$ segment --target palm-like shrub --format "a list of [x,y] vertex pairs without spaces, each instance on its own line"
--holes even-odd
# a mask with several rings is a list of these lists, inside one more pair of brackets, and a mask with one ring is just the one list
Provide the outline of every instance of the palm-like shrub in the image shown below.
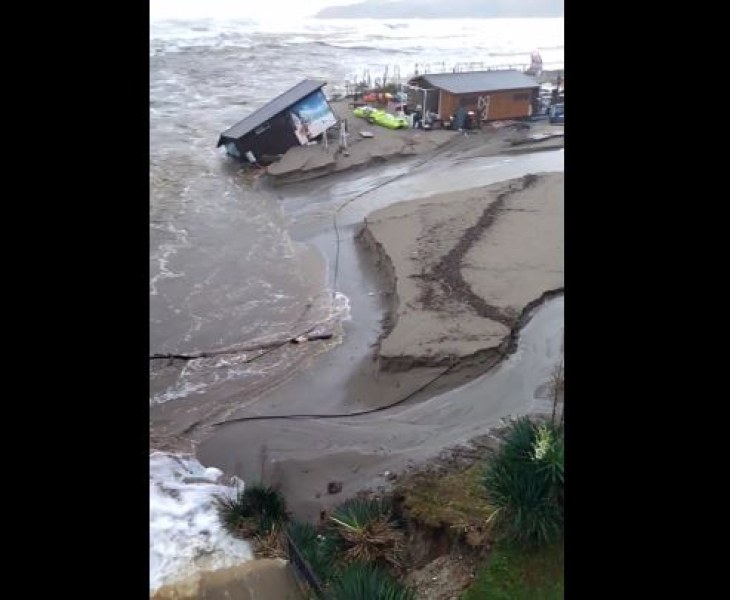
[[398,565],[403,541],[403,534],[394,521],[390,502],[378,499],[354,498],[343,503],[332,512],[330,519],[337,534],[343,542],[344,550],[342,557],[345,562],[361,561],[366,562],[386,562],[394,565]]
[[232,534],[247,537],[266,534],[276,526],[288,520],[285,498],[281,492],[271,487],[260,484],[252,484],[247,486],[233,497],[220,496],[215,499],[216,506],[220,520],[227,531]]
[[381,569],[365,564],[357,562],[349,565],[341,570],[334,579],[325,594],[325,600],[415,600],[415,594],[412,590],[394,579]]
[[304,523],[297,521],[293,521],[289,524],[288,531],[289,535],[303,557],[320,580],[324,584],[331,580],[335,571],[338,555],[341,545],[341,541],[329,532],[320,532],[316,527],[309,523]]
[[544,545],[559,539],[562,533],[563,521],[563,491],[564,481],[563,434],[561,428],[550,423],[538,424],[524,418],[514,422],[508,431],[499,453],[490,461],[485,472],[484,481],[488,499],[494,510],[489,519],[498,535],[511,541],[524,545]]

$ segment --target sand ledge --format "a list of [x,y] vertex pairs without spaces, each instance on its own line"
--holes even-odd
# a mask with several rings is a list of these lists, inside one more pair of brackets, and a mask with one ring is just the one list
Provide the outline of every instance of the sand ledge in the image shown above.
[[387,278],[391,301],[376,350],[380,368],[387,371],[403,371],[418,366],[439,367],[477,356],[486,361],[496,363],[514,350],[518,333],[536,307],[563,291],[563,174],[558,174],[531,175],[479,188],[400,203],[371,213],[366,219],[358,239],[374,253],[379,267]]

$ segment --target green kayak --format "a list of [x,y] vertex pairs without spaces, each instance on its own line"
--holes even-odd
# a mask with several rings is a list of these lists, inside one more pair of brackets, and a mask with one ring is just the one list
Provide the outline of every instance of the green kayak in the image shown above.
[[400,117],[390,114],[385,111],[368,107],[357,107],[354,111],[355,116],[365,119],[372,123],[391,129],[405,128],[409,127],[409,120],[404,117]]

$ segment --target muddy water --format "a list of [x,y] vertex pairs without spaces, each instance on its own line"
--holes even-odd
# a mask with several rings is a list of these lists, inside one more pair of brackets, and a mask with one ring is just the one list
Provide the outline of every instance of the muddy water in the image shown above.
[[[150,353],[187,353],[265,344],[316,324],[336,334],[330,343],[301,349],[290,348],[258,358],[251,352],[237,352],[219,359],[194,361],[184,366],[152,361],[150,371],[150,404],[153,445],[227,410],[242,397],[255,397],[272,384],[339,342],[343,319],[347,328],[348,300],[333,293],[332,273],[327,271],[325,246],[331,246],[330,211],[338,202],[391,176],[389,167],[363,177],[346,178],[306,189],[274,191],[252,184],[214,147],[219,133],[304,77],[321,77],[331,82],[333,90],[353,74],[379,76],[389,64],[391,78],[398,71],[404,78],[418,63],[442,61],[452,64],[470,59],[492,65],[529,61],[529,53],[538,46],[546,63],[562,63],[563,45],[562,19],[498,21],[460,20],[444,22],[345,22],[308,19],[257,21],[218,11],[215,18],[203,19],[175,13],[174,19],[158,15],[150,25]],[[355,222],[371,208],[366,201],[342,215],[344,227]],[[401,193],[396,187],[369,198],[372,205]],[[356,311],[370,310],[360,302]],[[408,162],[394,169],[409,169]]]
[[[335,478],[345,482],[344,493],[354,493],[367,482],[382,483],[377,474],[438,454],[441,449],[472,437],[507,415],[550,409],[543,393],[562,341],[562,298],[543,306],[522,332],[518,351],[496,371],[462,387],[400,411],[352,419],[293,421],[260,421],[223,426],[197,449],[201,460],[247,479],[260,476],[259,449],[265,448],[271,462],[272,476],[281,482],[302,516],[314,517],[329,500],[323,493],[327,480]],[[382,296],[383,285],[372,259],[354,239],[364,215],[390,203],[441,192],[487,184],[532,172],[559,171],[564,167],[562,151],[527,155],[484,158],[445,165],[454,176],[445,179],[438,171],[426,168],[418,170],[407,164],[395,165],[377,174],[342,176],[325,184],[314,182],[289,195],[283,204],[293,217],[292,236],[315,246],[326,259],[330,282],[338,245],[331,225],[333,210],[354,195],[373,189],[338,213],[340,237],[338,287],[351,301],[351,320],[344,323],[345,335],[341,347],[308,361],[308,367],[266,395],[249,403],[245,409],[232,412],[232,416],[342,413],[390,403],[434,376],[433,370],[425,369],[399,374],[396,382],[373,398],[373,378],[381,377],[371,358],[387,299]],[[397,175],[404,175],[382,187],[374,188]]]
[[[396,202],[457,189],[473,187],[534,172],[562,170],[564,154],[561,150],[508,157],[494,157],[420,165],[418,160],[406,161],[372,172],[344,174],[321,181],[273,190],[262,184],[257,190],[239,190],[265,202],[278,202],[265,208],[278,219],[279,249],[269,248],[268,253],[282,252],[282,264],[261,271],[270,281],[251,286],[251,294],[272,290],[272,281],[281,281],[282,307],[260,299],[262,306],[258,309],[254,301],[226,308],[226,302],[236,303],[242,292],[240,288],[229,298],[224,294],[221,307],[211,315],[220,315],[220,324],[208,315],[205,331],[191,349],[205,349],[204,338],[209,348],[236,347],[236,340],[277,340],[312,327],[335,334],[331,340],[314,344],[284,346],[257,359],[259,352],[243,352],[186,362],[153,361],[151,384],[158,391],[152,397],[151,416],[153,443],[165,449],[190,449],[190,439],[200,440],[211,432],[209,424],[258,404],[263,395],[284,378],[315,364],[313,371],[300,373],[292,385],[322,399],[313,405],[306,401],[306,412],[313,408],[335,410],[353,404],[351,380],[369,358],[380,329],[386,301],[371,257],[365,256],[354,238],[365,216],[371,211]],[[217,302],[218,290],[231,286],[230,271],[221,267],[219,279],[213,276],[200,300]],[[246,209],[233,203],[226,210],[234,215],[222,219],[221,227],[245,227],[243,215],[238,224],[235,215]],[[224,262],[247,261],[247,254],[239,256],[226,245],[220,258]],[[284,412],[294,410],[302,398],[275,402]],[[215,325],[220,326],[220,336],[212,338]],[[336,212],[339,237],[332,221]],[[344,342],[344,346],[331,353],[330,349]],[[250,316],[255,309],[264,317]],[[262,325],[267,317],[272,321],[266,326]]]
[[268,475],[280,483],[298,515],[303,518],[315,518],[319,511],[337,501],[338,497],[326,496],[326,482],[333,480],[343,481],[343,495],[352,494],[366,486],[377,486],[385,483],[381,474],[386,470],[399,471],[409,465],[438,455],[441,450],[464,442],[499,424],[500,420],[511,416],[536,412],[549,413],[551,406],[544,393],[551,371],[559,360],[563,341],[563,323],[564,299],[560,297],[549,301],[536,311],[521,333],[517,351],[491,372],[456,389],[421,402],[374,414],[353,418],[240,422],[221,427],[215,435],[200,446],[198,455],[204,464],[215,464],[227,472],[252,477],[258,475],[258,465],[253,464],[241,444],[244,439],[246,447],[265,447],[270,461]]

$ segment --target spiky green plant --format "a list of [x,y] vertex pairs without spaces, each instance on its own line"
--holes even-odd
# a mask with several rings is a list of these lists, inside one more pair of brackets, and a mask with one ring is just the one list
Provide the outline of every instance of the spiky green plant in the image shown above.
[[415,594],[413,590],[394,579],[384,571],[376,567],[361,563],[352,563],[339,572],[325,594],[325,600],[415,600]]
[[321,532],[310,523],[303,523],[295,520],[289,523],[288,532],[290,537],[302,555],[322,583],[324,584],[333,578],[338,558],[338,553],[341,548],[341,540],[330,532],[325,531]]
[[332,512],[330,520],[344,545],[342,557],[345,562],[361,561],[368,562],[385,562],[398,566],[403,542],[403,533],[397,526],[393,518],[392,506],[389,500],[358,498],[353,498],[343,503]]
[[336,522],[343,522],[354,528],[360,528],[364,527],[369,523],[379,518],[384,516],[390,519],[392,512],[392,503],[389,499],[375,498],[356,497],[347,500],[335,508],[332,512],[331,519]]
[[488,471],[485,481],[490,502],[495,506],[494,512],[490,515],[489,522],[493,524],[498,534],[505,538],[520,544],[541,546],[559,539],[562,530],[563,520],[562,510],[557,498],[552,495],[544,479],[522,469],[517,469],[504,465],[498,465]]
[[498,456],[501,461],[509,463],[517,463],[530,461],[534,454],[534,447],[537,436],[538,425],[525,416],[512,422],[506,432],[504,438],[504,442],[500,449]]
[[276,525],[286,522],[288,518],[285,499],[281,492],[271,487],[255,483],[246,486],[243,491],[238,491],[234,497],[218,496],[215,500],[218,515],[225,529],[232,534],[247,537],[266,534]]
[[556,541],[562,535],[563,519],[563,436],[561,428],[550,423],[536,424],[525,417],[512,424],[505,437],[505,441],[500,451],[487,465],[484,480],[488,499],[494,510],[488,520],[499,536],[522,545],[540,546]]

